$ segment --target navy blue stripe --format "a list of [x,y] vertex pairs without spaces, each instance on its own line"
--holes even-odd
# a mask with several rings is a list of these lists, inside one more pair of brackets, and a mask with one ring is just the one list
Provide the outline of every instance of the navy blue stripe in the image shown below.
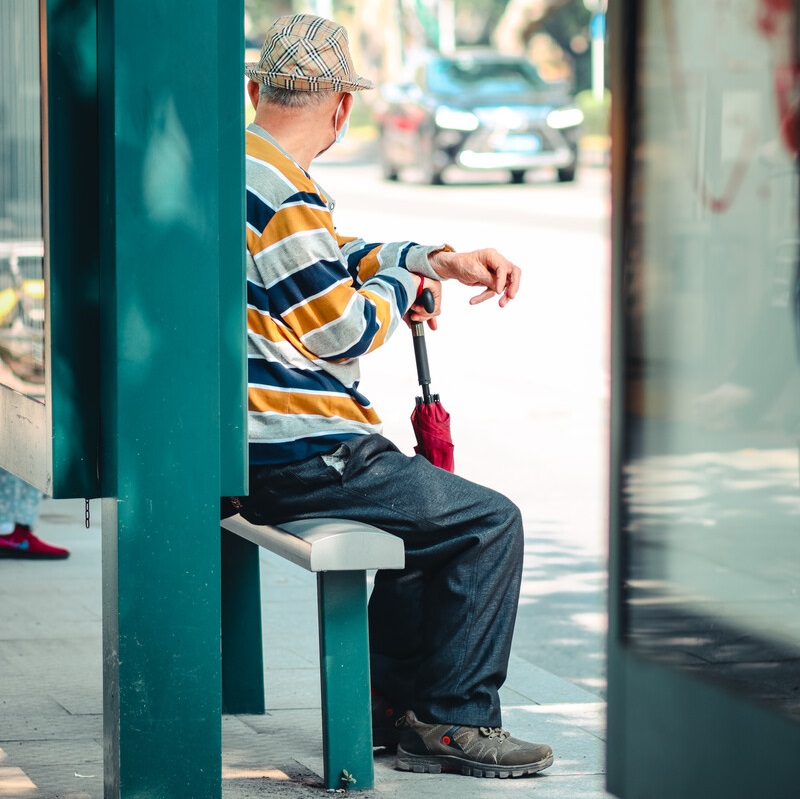
[[325,360],[340,360],[358,357],[367,352],[380,328],[376,307],[371,300],[365,298],[364,307],[364,319],[366,324],[364,332],[358,340],[348,349],[339,353],[326,357]]
[[273,314],[281,315],[310,296],[314,296],[342,280],[347,275],[340,261],[319,261],[287,276],[267,289],[248,281],[247,288],[247,299],[248,303],[263,311],[270,310]]
[[410,242],[403,249],[400,254],[399,261],[399,267],[406,269],[407,267],[407,259],[409,251],[412,247],[417,246],[416,243]]
[[301,391],[322,391],[339,394],[344,397],[355,399],[361,406],[366,407],[370,405],[369,400],[354,387],[348,388],[333,376],[321,370],[306,370],[287,367],[277,362],[265,361],[257,357],[250,357],[248,361],[248,384],[259,387],[283,389],[295,389]]
[[248,361],[248,384],[258,387],[284,389],[296,389],[302,391],[324,391],[337,394],[354,400],[363,407],[369,407],[371,403],[367,397],[358,390],[358,382],[349,388],[327,372],[320,370],[306,370],[287,367],[276,362],[265,361],[258,357],[250,357]]
[[275,214],[275,210],[270,207],[267,203],[252,192],[248,190],[246,194],[246,223],[260,232],[262,232]]
[[376,248],[382,245],[378,243],[367,244],[347,255],[348,269],[351,275],[360,285],[359,272],[360,261]]
[[394,278],[388,277],[383,277],[381,278],[393,288],[397,305],[401,312],[405,308],[410,307],[409,297],[404,284],[400,281]]
[[249,461],[251,465],[277,465],[297,462],[332,450],[342,443],[356,437],[358,434],[346,433],[340,433],[308,438],[298,439],[294,441],[269,443],[253,442],[249,443]]
[[326,209],[328,208],[327,204],[318,194],[306,192],[297,192],[284,200],[283,205],[293,204],[298,202],[302,202],[313,206]]

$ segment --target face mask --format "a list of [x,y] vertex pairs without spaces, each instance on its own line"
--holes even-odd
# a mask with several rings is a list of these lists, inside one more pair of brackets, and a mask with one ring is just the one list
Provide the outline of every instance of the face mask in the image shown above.
[[[346,134],[349,126],[349,117],[345,121],[342,127],[338,132],[335,137],[335,143],[340,143]],[[341,106],[342,100],[337,108],[337,110],[334,122],[335,130],[338,124],[338,117]]]
[[342,141],[346,134],[349,126],[349,117],[345,122],[338,134],[335,141],[338,143]]

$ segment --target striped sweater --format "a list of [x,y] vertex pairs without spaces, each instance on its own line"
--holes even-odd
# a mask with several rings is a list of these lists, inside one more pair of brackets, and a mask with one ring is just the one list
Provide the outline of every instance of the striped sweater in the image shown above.
[[264,129],[250,124],[246,136],[246,203],[249,455],[251,464],[276,464],[292,462],[335,448],[338,443],[358,435],[381,432],[381,421],[367,398],[359,390],[359,357],[384,344],[414,300],[414,283],[409,271],[436,278],[426,257],[438,247],[423,247],[410,242],[375,244],[337,235],[332,219],[333,201]]

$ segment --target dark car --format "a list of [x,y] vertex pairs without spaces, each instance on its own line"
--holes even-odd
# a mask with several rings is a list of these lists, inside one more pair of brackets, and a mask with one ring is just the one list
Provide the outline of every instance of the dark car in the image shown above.
[[452,165],[469,170],[506,170],[514,183],[523,183],[526,170],[553,167],[560,181],[574,181],[578,159],[578,135],[583,118],[582,112],[573,105],[568,94],[545,82],[527,59],[490,52],[471,51],[450,56],[431,54],[422,57],[413,69],[413,82],[384,85],[376,114],[379,129],[382,170],[386,179],[397,180],[404,169],[413,167],[430,185],[443,183],[443,171]]

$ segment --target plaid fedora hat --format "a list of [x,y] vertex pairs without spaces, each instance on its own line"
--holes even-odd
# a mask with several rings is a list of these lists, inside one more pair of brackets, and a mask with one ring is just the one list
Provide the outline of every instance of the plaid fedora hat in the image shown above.
[[275,88],[297,91],[354,91],[374,88],[374,83],[356,74],[349,50],[347,33],[344,27],[321,17],[305,14],[281,16],[271,26],[265,38],[259,61],[245,64],[245,73],[253,80]]

